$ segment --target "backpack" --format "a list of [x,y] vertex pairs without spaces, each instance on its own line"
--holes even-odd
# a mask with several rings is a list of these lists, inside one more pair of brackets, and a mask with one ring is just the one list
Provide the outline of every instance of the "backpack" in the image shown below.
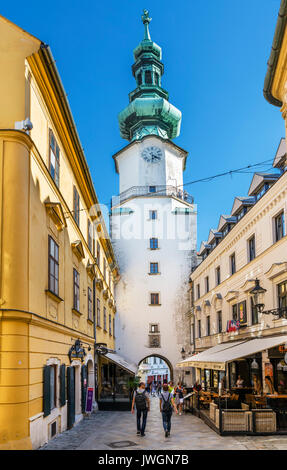
[[137,410],[145,410],[146,408],[146,400],[145,391],[142,393],[138,393],[136,390],[135,401],[135,402]]
[[166,402],[163,396],[163,394],[161,394],[162,400],[163,400],[162,407],[162,411],[165,412],[170,412],[172,411],[172,407],[170,399],[171,395],[170,392],[167,400]]

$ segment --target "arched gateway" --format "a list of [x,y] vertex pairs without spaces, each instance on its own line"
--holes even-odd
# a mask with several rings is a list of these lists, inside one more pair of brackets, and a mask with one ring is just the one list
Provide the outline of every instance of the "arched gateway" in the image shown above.
[[161,382],[162,385],[165,382],[173,381],[173,369],[172,365],[169,360],[162,356],[156,354],[147,356],[141,360],[138,364],[137,375],[141,378],[139,379],[147,384],[154,382]]

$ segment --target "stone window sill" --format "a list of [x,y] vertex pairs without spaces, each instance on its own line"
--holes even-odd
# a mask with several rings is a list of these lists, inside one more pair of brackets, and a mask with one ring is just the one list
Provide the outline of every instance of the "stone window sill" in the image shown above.
[[64,300],[61,298],[56,294],[52,291],[48,289],[46,289],[45,292],[47,296],[51,298],[58,303],[62,302]]
[[72,312],[78,316],[79,316],[79,317],[83,315],[81,312],[74,308],[72,308]]

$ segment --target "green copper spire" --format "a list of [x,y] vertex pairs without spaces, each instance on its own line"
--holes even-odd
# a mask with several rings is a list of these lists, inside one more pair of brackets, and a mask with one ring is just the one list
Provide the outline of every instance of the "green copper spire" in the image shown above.
[[144,38],[133,52],[135,61],[132,67],[132,71],[137,83],[137,88],[129,94],[129,98],[130,104],[118,115],[121,136],[129,141],[140,140],[147,135],[157,135],[166,139],[172,139],[178,136],[180,132],[181,118],[181,112],[168,101],[169,97],[168,92],[162,88],[161,83],[164,67],[161,61],[162,55],[161,48],[151,40],[149,29],[149,24],[151,20],[148,10],[143,10],[142,21],[144,25]]
[[152,19],[153,18],[149,18],[149,14],[148,10],[145,10],[143,11],[142,20],[145,27],[144,41],[145,40],[151,40],[150,34],[149,31],[149,24]]

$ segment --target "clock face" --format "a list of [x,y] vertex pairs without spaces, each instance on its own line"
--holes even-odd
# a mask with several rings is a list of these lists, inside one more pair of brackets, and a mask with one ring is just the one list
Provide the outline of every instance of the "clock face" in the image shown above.
[[160,161],[163,155],[161,149],[157,147],[153,146],[149,147],[147,147],[143,150],[141,155],[144,160],[148,162],[155,163]]

